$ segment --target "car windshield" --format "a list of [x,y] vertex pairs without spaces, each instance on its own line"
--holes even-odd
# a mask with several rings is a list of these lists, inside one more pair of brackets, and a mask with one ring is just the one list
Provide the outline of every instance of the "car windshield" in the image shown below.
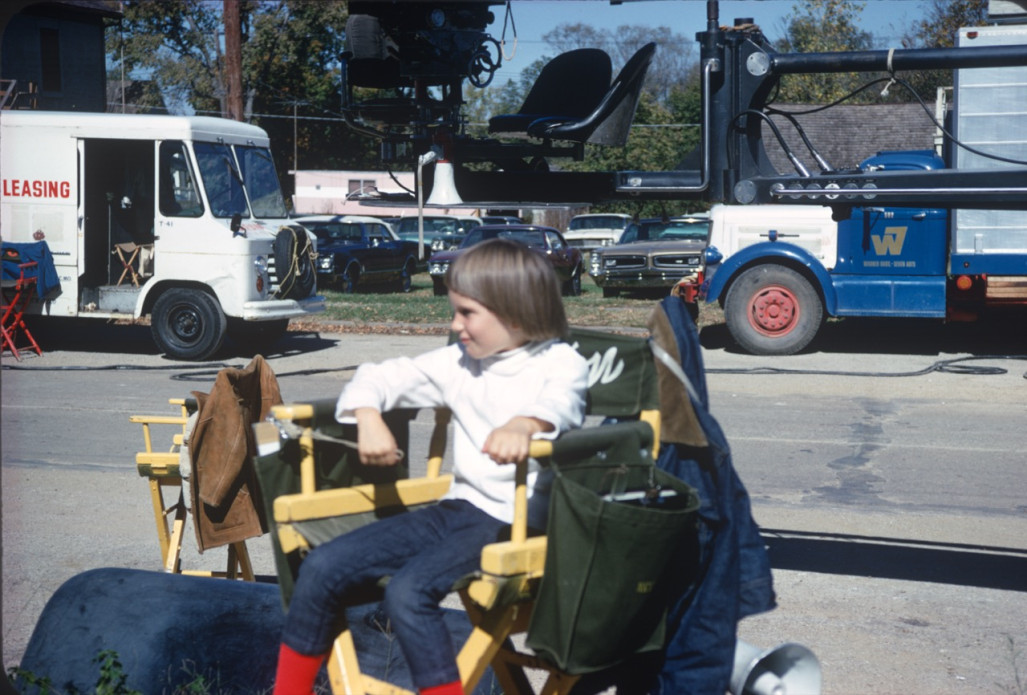
[[243,178],[237,167],[231,148],[227,145],[201,142],[195,142],[194,146],[200,177],[206,190],[212,213],[217,217],[231,217],[236,214],[248,217],[249,213],[243,189]]
[[579,217],[572,218],[569,224],[568,231],[577,231],[597,229],[623,229],[625,226],[625,219],[618,216],[608,215],[599,215],[601,216]]
[[[424,217],[424,229],[425,233],[439,234],[452,234],[461,231],[462,224],[457,220],[451,218],[437,217]],[[418,231],[418,218],[413,216],[411,217],[405,217],[400,220],[396,228],[398,233],[403,234],[412,233],[416,234]]]
[[278,177],[268,148],[235,146],[236,152],[254,216],[258,218],[284,218],[288,215]]
[[500,238],[509,239],[523,244],[530,247],[545,248],[545,241],[544,232],[537,230],[513,230],[477,228],[468,233],[460,247],[465,248],[472,246],[485,240]]
[[673,220],[666,222],[652,223],[642,225],[639,231],[638,240],[643,241],[706,240],[708,236],[710,223],[709,219],[699,218],[683,220]]
[[362,239],[362,233],[360,225],[354,223],[334,222],[329,223],[316,223],[310,226],[311,229],[317,238],[324,241],[358,241]]

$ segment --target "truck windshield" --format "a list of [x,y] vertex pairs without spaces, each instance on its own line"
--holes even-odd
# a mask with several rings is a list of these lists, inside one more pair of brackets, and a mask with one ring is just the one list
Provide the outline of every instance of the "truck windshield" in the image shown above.
[[236,146],[235,148],[253,213],[256,218],[285,218],[287,213],[281,189],[270,152],[265,148]]
[[231,148],[225,145],[201,142],[195,142],[194,147],[201,178],[207,194],[212,213],[217,217],[231,217],[237,213],[245,218],[249,216],[243,188],[242,176],[237,169]]

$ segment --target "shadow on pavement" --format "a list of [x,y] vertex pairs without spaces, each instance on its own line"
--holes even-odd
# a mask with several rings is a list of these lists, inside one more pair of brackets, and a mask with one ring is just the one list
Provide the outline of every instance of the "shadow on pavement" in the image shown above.
[[1027,592],[1027,550],[858,536],[844,534],[808,533],[762,529],[773,568],[821,573],[938,583],[1013,591]]
[[[44,352],[57,351],[130,355],[161,355],[152,339],[150,327],[142,324],[112,323],[94,319],[49,317],[41,320],[37,318],[29,323],[29,328]],[[281,357],[311,353],[332,348],[338,343],[338,337],[309,330],[297,330],[288,332],[270,348],[259,351],[266,358]],[[235,343],[226,337],[224,345],[211,360],[253,357],[258,351],[252,347]]]
[[[1002,311],[997,310],[981,316],[978,321],[970,323],[949,323],[933,319],[851,317],[827,322],[810,345],[803,352],[878,354],[898,354],[936,356],[940,353],[967,353],[978,356],[991,355],[1027,354],[1027,312],[1021,308]],[[745,354],[734,342],[724,322],[704,327],[700,332],[701,344],[708,349],[723,349],[730,353]]]

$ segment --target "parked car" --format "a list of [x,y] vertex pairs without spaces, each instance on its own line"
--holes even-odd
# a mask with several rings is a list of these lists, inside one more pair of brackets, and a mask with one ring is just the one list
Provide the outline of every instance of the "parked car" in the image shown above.
[[447,294],[444,278],[451,263],[468,248],[487,239],[501,238],[510,239],[524,244],[542,254],[550,261],[562,284],[562,290],[565,295],[576,296],[581,293],[581,276],[584,271],[581,251],[569,245],[559,231],[550,227],[530,225],[484,225],[470,231],[457,249],[433,252],[429,264],[429,273],[433,281],[434,294],[437,296]]
[[401,240],[387,223],[375,217],[344,215],[300,216],[293,220],[311,231],[318,239],[317,271],[319,286],[334,288],[350,294],[357,286],[392,282],[396,289],[405,292],[410,290],[412,276],[426,267],[430,251],[426,248],[419,258],[417,243]]
[[708,242],[710,223],[709,215],[703,213],[684,217],[647,219],[632,223],[623,233],[617,245],[594,250],[591,256],[589,272],[606,297],[616,296],[621,290],[654,288],[665,289],[673,288],[683,277],[701,271],[703,254]]
[[[456,248],[471,229],[481,226],[482,222],[480,218],[472,216],[438,215],[425,215],[423,219],[424,231],[424,240],[433,251]],[[410,241],[418,241],[419,227],[418,217],[414,215],[401,218],[394,228],[398,236],[402,239]]]
[[571,219],[565,236],[568,243],[589,252],[596,248],[615,245],[632,221],[632,217],[626,214],[613,213],[605,214],[596,213],[577,215]]
[[492,215],[487,215],[480,218],[483,225],[506,224],[524,224],[524,221],[519,218],[514,216]]

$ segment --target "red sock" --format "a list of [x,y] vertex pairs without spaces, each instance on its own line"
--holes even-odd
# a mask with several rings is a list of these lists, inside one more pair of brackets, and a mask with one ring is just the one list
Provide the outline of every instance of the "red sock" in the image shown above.
[[463,695],[464,691],[460,681],[458,680],[452,682],[425,688],[419,690],[420,695]]
[[298,653],[282,642],[279,653],[273,695],[312,695],[315,681],[326,655],[309,656]]

